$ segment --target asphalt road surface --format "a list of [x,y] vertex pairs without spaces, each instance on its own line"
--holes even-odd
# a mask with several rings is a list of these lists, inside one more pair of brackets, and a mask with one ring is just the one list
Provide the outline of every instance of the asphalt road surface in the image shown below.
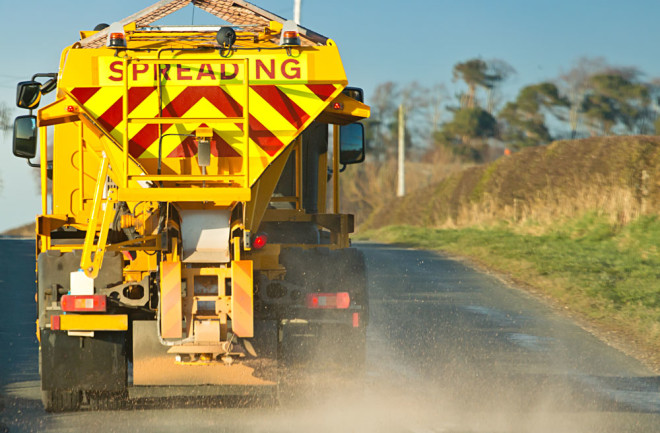
[[280,406],[274,407],[252,401],[227,399],[207,400],[132,400],[123,410],[99,412],[85,410],[75,413],[53,415],[43,412],[39,398],[35,325],[33,242],[0,239],[0,432],[206,432],[358,432],[362,433],[513,432],[660,432],[660,379],[635,360],[611,348],[531,296],[508,286],[499,280],[438,254],[373,244],[358,245],[367,255],[371,307],[366,376],[359,379],[335,371],[306,373],[283,387]]

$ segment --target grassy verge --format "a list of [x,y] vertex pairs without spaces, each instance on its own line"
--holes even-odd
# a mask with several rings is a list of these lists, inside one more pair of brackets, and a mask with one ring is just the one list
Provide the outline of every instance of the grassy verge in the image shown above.
[[594,214],[588,215],[540,230],[532,225],[526,227],[502,225],[486,228],[433,229],[407,226],[391,226],[362,233],[360,237],[423,248],[441,250],[475,259],[480,263],[529,285],[542,294],[558,302],[599,330],[602,335],[610,335],[620,347],[629,350],[655,368],[660,368],[660,251],[660,219],[654,216],[641,217],[625,226],[613,225],[610,219]]

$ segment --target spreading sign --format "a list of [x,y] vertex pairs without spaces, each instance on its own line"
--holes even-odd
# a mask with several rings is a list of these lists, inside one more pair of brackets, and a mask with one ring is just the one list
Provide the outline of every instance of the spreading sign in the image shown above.
[[[244,81],[244,65],[243,60],[187,63],[183,60],[179,62],[173,59],[172,63],[155,63],[135,61],[128,63],[128,71],[130,86],[156,86],[160,75],[161,85],[192,86],[206,86],[216,84],[238,84]],[[261,56],[256,59],[250,59],[248,63],[250,82],[287,83],[306,83],[308,78],[307,63],[303,59],[284,56]],[[98,61],[99,71],[99,85],[104,86],[116,86],[123,85],[125,69],[124,60],[120,60],[115,57],[100,57]]]

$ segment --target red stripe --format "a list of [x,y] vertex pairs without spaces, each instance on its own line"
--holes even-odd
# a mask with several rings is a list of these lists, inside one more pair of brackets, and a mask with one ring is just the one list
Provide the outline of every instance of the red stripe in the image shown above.
[[254,85],[250,87],[268,103],[293,126],[298,129],[309,119],[309,115],[303,111],[300,107],[275,85]]
[[[252,303],[250,297],[246,294],[244,288],[238,287],[232,292],[235,293],[234,298],[234,305],[239,307],[245,313],[250,313],[252,309]],[[235,280],[231,282],[235,283]]]
[[85,87],[81,88],[74,88],[71,92],[76,99],[82,104],[84,105],[91,97],[97,93],[101,89],[98,87]]
[[325,102],[332,96],[336,89],[336,86],[331,84],[307,84],[307,87],[318,97]]
[[214,132],[213,136],[213,140],[211,150],[212,154],[217,157],[240,157],[241,155],[233,148],[220,136]]
[[[216,86],[205,86],[195,87],[191,86],[186,89],[172,101],[168,105],[163,111],[164,117],[181,117],[201,99],[205,98],[227,117],[240,117],[242,114],[242,106],[221,88]],[[257,119],[250,115],[249,120],[250,131],[249,135],[252,140],[271,156],[275,155],[284,145],[277,137],[260,123]],[[242,129],[242,124],[237,122],[237,126]]]
[[190,86],[183,91],[163,109],[163,117],[181,117],[203,98],[205,98],[227,117],[238,117],[242,116],[242,106],[221,88],[217,86]]
[[129,153],[134,157],[139,158],[149,146],[157,140],[159,136],[159,132],[158,125],[154,124],[147,124],[129,141]]
[[[250,114],[249,119],[249,137],[270,156],[274,156],[284,145],[275,135],[257,120],[254,116]],[[242,130],[242,123],[240,127]]]
[[[238,117],[242,115],[242,106],[218,86],[190,86],[183,91],[163,109],[163,117],[181,117],[203,98],[205,98],[227,117]],[[158,129],[156,125],[145,125],[131,141],[130,153],[138,158],[152,143],[158,139]],[[193,156],[196,152],[197,147],[192,138],[185,140],[170,153],[167,157],[176,157]],[[215,136],[216,145],[215,150],[220,156],[239,156],[221,137]],[[144,97],[148,97],[151,92],[147,92],[148,88],[142,88]],[[172,125],[163,125],[164,132]]]
[[[148,97],[158,88],[155,87],[132,87],[129,89],[128,104],[128,112],[129,114],[136,108]],[[157,102],[155,102],[153,107],[157,109]]]
[[122,108],[123,101],[123,97],[120,97],[113,105],[100,116],[98,118],[99,123],[110,133],[122,120],[123,116],[123,106]]
[[[169,155],[168,153],[167,157],[189,157],[194,156],[197,152],[197,145],[193,137],[186,137]],[[172,139],[176,139],[173,136]]]
[[214,90],[203,96],[227,117],[242,117],[243,108],[237,101],[221,88],[217,87],[209,87]]
[[[115,103],[100,116],[98,118],[99,123],[109,132],[116,128],[123,120],[123,97],[120,97]],[[128,107],[129,113],[139,106],[156,88],[154,87],[135,87],[130,89],[129,88]],[[138,140],[143,145],[144,145],[144,141]],[[130,149],[130,143],[129,146],[129,152],[133,154]]]

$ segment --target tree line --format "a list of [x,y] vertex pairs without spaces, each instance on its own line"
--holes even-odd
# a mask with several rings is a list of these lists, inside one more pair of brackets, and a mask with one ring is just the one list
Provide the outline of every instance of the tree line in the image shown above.
[[486,60],[474,58],[453,65],[453,80],[461,84],[461,90],[451,97],[444,84],[425,87],[416,82],[404,85],[389,82],[378,85],[371,96],[372,117],[366,122],[368,146],[378,159],[387,159],[395,152],[398,126],[397,110],[400,104],[404,105],[406,113],[406,144],[411,151],[422,153],[442,147],[468,160],[478,161],[488,159],[493,142],[513,150],[546,144],[555,139],[618,134],[653,134],[660,131],[660,81],[645,80],[642,72],[636,68],[612,66],[603,58],[581,58],[567,71],[552,80],[528,85],[520,89],[514,101],[503,101],[500,90],[503,83],[516,73],[515,69],[503,60]]

